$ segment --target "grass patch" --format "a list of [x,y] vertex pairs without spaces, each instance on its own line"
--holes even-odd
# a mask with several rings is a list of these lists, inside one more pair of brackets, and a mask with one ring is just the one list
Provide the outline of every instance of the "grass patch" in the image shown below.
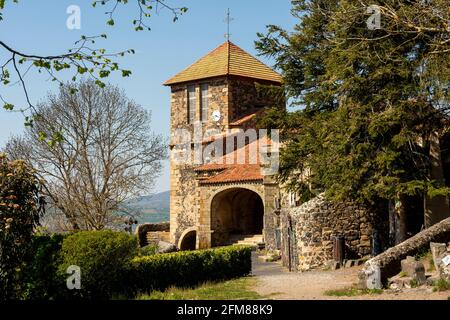
[[415,279],[414,279],[410,281],[410,284],[411,288],[415,288],[419,287],[419,282]]
[[159,291],[155,291],[149,294],[140,295],[135,299],[140,300],[254,300],[268,298],[260,295],[252,289],[256,282],[256,278],[248,277],[244,277],[236,279],[217,283],[205,283],[195,288],[188,289],[172,287],[163,292]]
[[433,288],[433,292],[440,292],[450,290],[450,283],[449,283],[443,279],[440,279],[434,283]]
[[384,290],[380,289],[360,289],[353,287],[349,287],[347,288],[332,290],[328,290],[324,292],[324,295],[329,296],[343,297],[344,296],[350,297],[354,296],[367,295],[382,294]]

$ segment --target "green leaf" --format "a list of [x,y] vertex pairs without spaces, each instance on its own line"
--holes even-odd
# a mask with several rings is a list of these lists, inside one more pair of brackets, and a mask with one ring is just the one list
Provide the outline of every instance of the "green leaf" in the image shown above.
[[9,103],[5,103],[7,104],[4,104],[3,108],[6,110],[11,111],[14,109],[14,105]]

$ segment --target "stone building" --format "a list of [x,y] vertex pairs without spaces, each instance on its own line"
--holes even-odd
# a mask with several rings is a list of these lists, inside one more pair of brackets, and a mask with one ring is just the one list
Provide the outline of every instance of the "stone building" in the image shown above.
[[[244,145],[238,143],[239,134],[255,127],[255,117],[263,108],[274,104],[271,98],[261,93],[257,86],[281,86],[281,76],[258,60],[228,40],[223,44],[164,83],[171,88],[171,147],[170,182],[171,189],[170,206],[170,239],[182,249],[206,248],[233,243],[246,238],[250,241],[259,242],[264,241],[269,244],[274,242],[273,221],[274,202],[279,192],[278,186],[269,175],[265,175],[259,154],[250,162],[251,158],[258,148],[270,148],[269,139],[257,134],[244,136]],[[245,161],[225,161],[227,156],[237,158],[241,151],[245,156]],[[214,153],[222,142],[223,161],[216,161],[222,157]],[[208,148],[212,149],[212,157],[217,160],[211,162],[207,156]],[[232,142],[223,142],[231,136]],[[183,152],[183,161],[179,160]]]
[[[322,266],[333,258],[332,240],[338,236],[344,237],[348,258],[356,259],[373,253],[375,232],[381,237],[381,247],[387,248],[388,217],[375,213],[372,208],[364,208],[351,203],[330,203],[320,196],[304,204],[299,203],[295,194],[286,192],[274,179],[274,172],[268,169],[273,164],[267,158],[277,159],[277,143],[264,132],[256,131],[256,117],[264,108],[276,105],[276,101],[259,88],[281,87],[282,79],[279,74],[231,42],[227,41],[164,83],[171,88],[170,197],[170,241],[182,250],[201,249],[241,242],[255,244],[264,243],[267,249],[280,249],[284,264],[292,270],[306,270]],[[418,221],[411,228],[412,233],[418,232],[423,225],[429,226],[449,215],[448,201],[447,197],[427,200],[424,206],[423,198],[418,200],[417,211]],[[450,166],[442,167],[441,151],[438,140],[433,150],[436,159],[433,173],[436,178],[450,180]]]

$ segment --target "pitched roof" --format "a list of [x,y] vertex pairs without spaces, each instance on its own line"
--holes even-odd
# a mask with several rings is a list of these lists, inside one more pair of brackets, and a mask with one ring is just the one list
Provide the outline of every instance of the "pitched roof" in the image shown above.
[[263,178],[260,165],[245,165],[234,165],[227,169],[212,177],[205,180],[200,181],[200,185],[209,184],[244,182],[262,182]]
[[217,48],[193,64],[164,83],[164,85],[171,85],[184,82],[208,78],[220,76],[232,75],[270,81],[280,83],[282,79],[281,75],[276,72],[231,42],[227,41]]
[[[211,163],[203,165],[194,169],[197,172],[217,171],[216,174],[199,181],[201,185],[240,182],[262,182],[264,178],[262,171],[261,157],[259,154],[258,146],[261,145],[271,144],[270,139],[266,137],[254,141],[244,146],[242,155],[244,156],[243,163],[239,163],[240,149],[232,151],[231,157],[227,159],[228,155],[224,155],[217,163]],[[232,164],[226,164],[229,159],[233,159]],[[252,155],[252,153],[257,153]]]

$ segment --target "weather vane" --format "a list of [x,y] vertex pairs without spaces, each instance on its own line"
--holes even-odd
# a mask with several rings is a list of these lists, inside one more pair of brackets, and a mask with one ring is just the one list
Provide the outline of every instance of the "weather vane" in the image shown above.
[[227,34],[226,32],[225,37],[229,42],[231,34],[230,33],[230,23],[234,20],[231,16],[230,11],[230,9],[228,8],[225,20],[224,21],[226,24],[227,22]]

